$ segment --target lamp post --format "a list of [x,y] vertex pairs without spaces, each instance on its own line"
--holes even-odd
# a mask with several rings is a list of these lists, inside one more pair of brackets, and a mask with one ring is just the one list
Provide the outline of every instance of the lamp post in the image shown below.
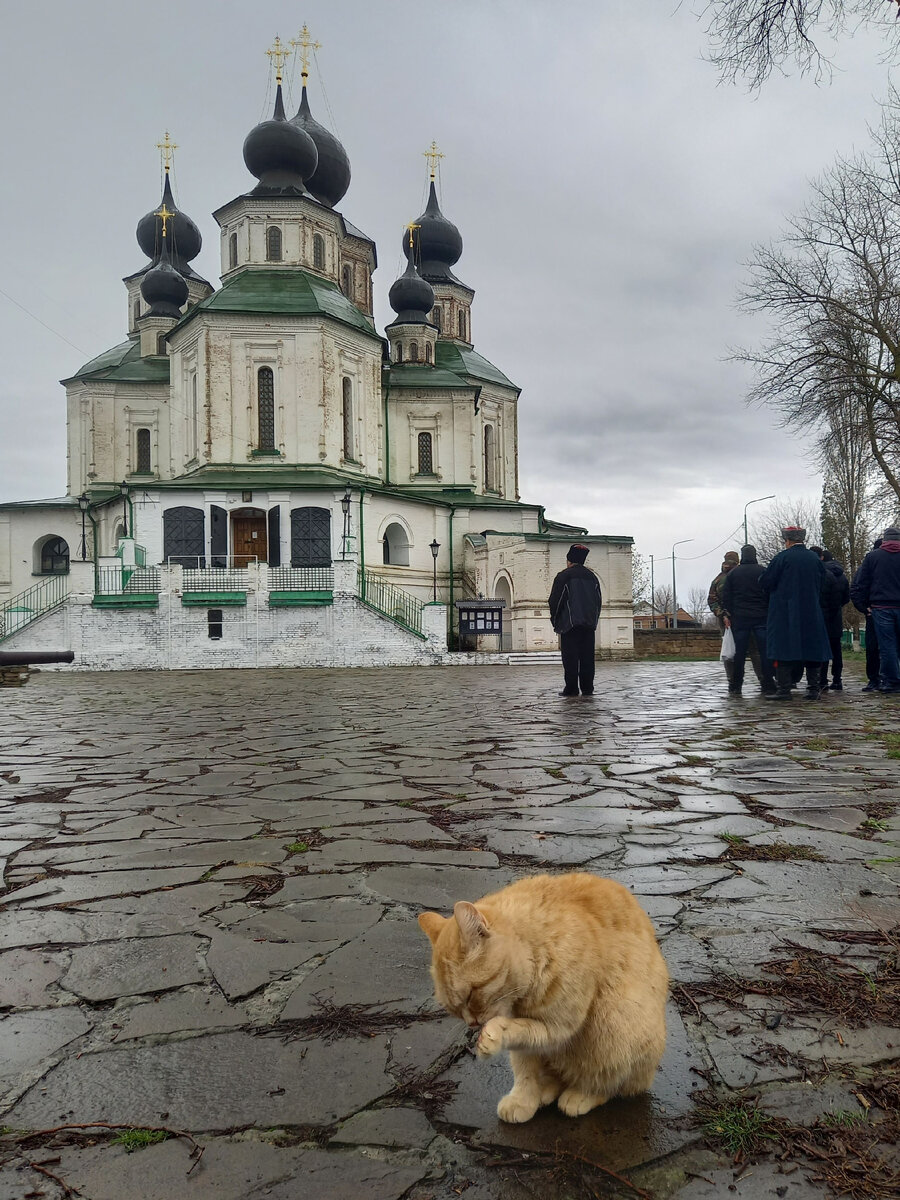
[[672,587],[673,595],[672,599],[673,613],[673,621],[672,628],[677,630],[677,600],[676,585],[675,562],[675,549],[677,545],[691,542],[695,539],[683,539],[673,544],[672,551]]
[[350,523],[350,513],[352,497],[348,486],[341,500],[341,506],[343,514],[342,557],[342,560],[346,560]]
[[430,545],[430,548],[433,559],[433,600],[436,604],[437,599],[436,568],[438,554],[440,546],[435,537]]
[[757,503],[770,499],[775,498],[775,493],[767,496],[749,501],[744,507],[743,529],[744,539],[744,545],[748,544],[747,508],[751,505]]
[[129,488],[127,482],[123,481],[119,484],[119,490],[123,499],[123,509],[124,531],[123,537],[129,537],[128,516],[128,500]]
[[76,499],[81,513],[82,530],[81,539],[81,560],[86,562],[86,516],[90,502],[89,498],[86,493],[83,493]]
[[649,554],[651,570],[651,594],[650,598],[651,616],[651,629],[655,629],[655,607],[654,592],[655,588],[654,569],[654,554]]

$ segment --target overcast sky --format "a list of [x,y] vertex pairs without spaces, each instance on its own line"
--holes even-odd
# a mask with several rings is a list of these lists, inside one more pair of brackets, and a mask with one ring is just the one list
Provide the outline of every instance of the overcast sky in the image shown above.
[[756,320],[736,311],[734,297],[753,244],[770,239],[807,198],[807,182],[841,154],[863,146],[889,79],[875,34],[861,34],[839,46],[838,70],[827,87],[802,78],[773,78],[757,97],[720,82],[702,54],[701,1],[567,0],[454,0],[453,4],[405,0],[259,0],[159,0],[150,7],[120,0],[33,0],[5,5],[0,80],[4,125],[0,291],[3,367],[0,379],[0,501],[62,495],[65,489],[65,402],[58,380],[126,336],[124,277],[144,265],[133,234],[138,219],[159,202],[161,174],[156,144],[168,128],[176,144],[175,199],[203,231],[204,247],[193,268],[218,284],[217,228],[209,213],[253,184],[240,156],[243,139],[271,102],[267,48],[277,33],[287,41],[305,20],[322,45],[309,90],[314,116],[335,129],[350,155],[354,179],[339,209],[377,242],[376,317],[380,329],[391,317],[386,293],[399,271],[402,226],[422,210],[427,179],[423,152],[434,138],[445,154],[440,180],[443,210],[461,229],[465,248],[456,273],[476,290],[471,327],[476,348],[520,385],[519,454],[522,499],[545,504],[549,517],[589,526],[593,533],[631,534],[643,554],[667,555],[680,538],[679,596],[711,578],[747,501],[766,494],[815,496],[819,475],[768,412],[746,409],[747,373],[726,356],[764,332]]

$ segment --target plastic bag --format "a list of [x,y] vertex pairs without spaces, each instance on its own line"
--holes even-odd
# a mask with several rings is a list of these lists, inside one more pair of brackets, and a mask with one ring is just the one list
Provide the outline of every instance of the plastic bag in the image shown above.
[[720,656],[722,660],[732,660],[735,656],[735,646],[734,637],[731,628],[727,627],[723,637]]

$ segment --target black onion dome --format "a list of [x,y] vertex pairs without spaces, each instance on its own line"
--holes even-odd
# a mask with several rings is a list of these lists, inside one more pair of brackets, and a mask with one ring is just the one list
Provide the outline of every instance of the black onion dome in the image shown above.
[[[463,246],[462,237],[457,227],[443,216],[438,203],[434,182],[432,179],[426,211],[414,222],[419,227],[413,231],[414,241],[414,253],[422,277],[427,280],[457,282],[449,268],[461,257]],[[404,253],[409,257],[411,252],[407,236],[403,244]]]
[[188,285],[180,273],[172,266],[168,252],[168,238],[163,236],[159,261],[144,274],[140,286],[141,294],[150,307],[147,316],[160,316],[178,319],[181,315],[181,308],[188,300]]
[[[187,268],[187,264],[199,255],[202,245],[201,233],[193,220],[176,207],[172,193],[169,176],[167,171],[160,208],[165,207],[173,215],[167,223],[167,241],[171,243],[170,253],[172,259],[179,269]],[[138,245],[153,263],[160,256],[162,239],[162,222],[157,209],[144,215],[137,224],[136,234]]]
[[281,85],[277,87],[274,117],[257,125],[246,137],[243,147],[243,157],[248,170],[260,181],[253,194],[288,192],[302,193],[305,181],[314,175],[318,162],[318,153],[315,142],[307,132],[287,119],[284,109]]
[[315,143],[318,153],[318,164],[315,171],[306,181],[307,190],[321,203],[332,208],[343,198],[349,188],[351,171],[349,159],[343,146],[337,138],[312,117],[307,98],[307,90],[304,85],[299,109],[291,123],[305,131]]
[[395,324],[427,323],[427,315],[434,306],[434,292],[430,284],[420,276],[411,258],[405,272],[393,284],[389,293],[389,303],[397,314]]

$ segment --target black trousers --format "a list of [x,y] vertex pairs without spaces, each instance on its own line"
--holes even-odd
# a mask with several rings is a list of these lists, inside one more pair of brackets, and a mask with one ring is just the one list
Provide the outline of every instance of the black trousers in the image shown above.
[[865,627],[866,649],[866,673],[868,681],[878,686],[880,679],[880,652],[873,620],[871,615],[867,615]]
[[[843,661],[841,638],[842,632],[829,630],[828,635],[831,651],[832,681],[840,683],[842,679]],[[822,665],[821,678],[821,687],[826,687],[828,676],[828,661]]]
[[801,682],[805,668],[807,679],[807,688],[816,691],[821,689],[821,673],[823,665],[821,662],[804,661],[779,661],[776,665],[776,680],[778,693],[790,693],[792,686]]
[[588,627],[576,627],[566,633],[560,634],[560,647],[564,673],[565,691],[570,694],[577,695],[580,687],[583,694],[593,693],[595,665],[594,655],[595,639],[595,629]]

